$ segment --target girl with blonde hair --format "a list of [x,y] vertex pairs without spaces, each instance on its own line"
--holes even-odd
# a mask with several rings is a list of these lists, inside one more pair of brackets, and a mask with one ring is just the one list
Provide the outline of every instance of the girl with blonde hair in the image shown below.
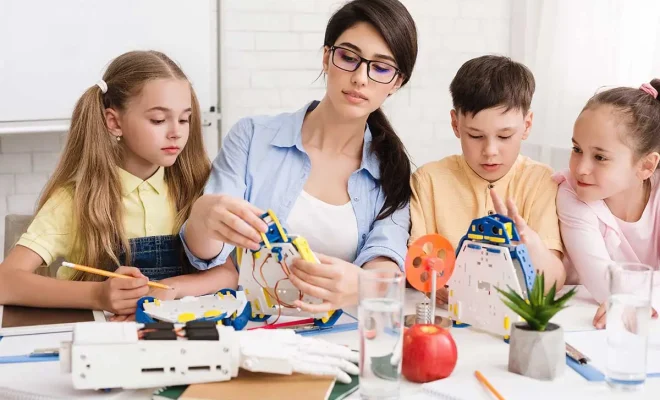
[[[210,293],[221,288],[236,286],[237,271],[227,268],[192,275],[177,233],[189,215],[192,204],[201,194],[210,170],[210,163],[204,151],[199,104],[192,86],[179,66],[164,54],[153,51],[134,51],[123,54],[111,62],[101,81],[86,90],[75,106],[67,141],[60,161],[45,188],[38,205],[36,216],[27,231],[0,265],[0,303],[47,307],[89,308],[107,310],[125,318],[135,311],[137,299],[149,293],[148,280],[160,280],[174,289],[151,292],[155,297],[170,298]],[[74,263],[91,266],[131,276],[136,279],[109,279],[61,267],[56,280],[32,273],[42,264],[48,265],[60,257]]]

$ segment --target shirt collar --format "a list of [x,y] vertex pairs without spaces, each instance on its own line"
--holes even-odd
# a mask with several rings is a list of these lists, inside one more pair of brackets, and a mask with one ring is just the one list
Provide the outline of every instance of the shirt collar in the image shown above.
[[464,156],[462,154],[459,159],[460,159],[460,166],[465,172],[472,186],[477,188],[483,186],[489,187],[490,186],[496,187],[497,186],[507,186],[515,174],[519,164],[522,157],[523,156],[519,155],[514,163],[509,170],[503,177],[498,180],[494,182],[490,182],[484,179],[475,172],[467,163]]
[[[317,101],[312,101],[299,110],[292,114],[288,114],[286,120],[280,126],[276,135],[271,141],[271,145],[278,147],[295,147],[301,152],[306,153],[302,144],[302,127],[304,120],[306,114],[314,109],[320,103]],[[364,169],[370,173],[374,179],[380,179],[379,161],[376,154],[371,152],[372,134],[368,125],[365,129],[361,164],[359,169]]]
[[143,182],[147,182],[158,194],[163,194],[166,188],[164,174],[164,167],[159,167],[155,173],[151,177],[144,181],[121,168],[118,168],[122,186],[122,194],[125,196],[135,191]]

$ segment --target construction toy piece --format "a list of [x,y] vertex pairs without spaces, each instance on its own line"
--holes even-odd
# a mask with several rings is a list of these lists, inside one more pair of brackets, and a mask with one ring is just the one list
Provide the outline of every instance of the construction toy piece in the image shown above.
[[261,216],[268,227],[268,231],[262,234],[261,249],[255,250],[236,248],[236,259],[239,269],[239,285],[245,293],[247,299],[251,305],[251,321],[264,321],[273,316],[294,316],[304,318],[314,318],[317,326],[328,326],[334,324],[341,314],[341,310],[319,313],[311,313],[300,310],[292,304],[297,300],[312,304],[320,304],[323,300],[301,293],[289,280],[289,265],[296,258],[301,258],[309,262],[319,263],[318,259],[314,254],[303,237],[288,233],[271,210]]
[[75,389],[92,389],[97,390],[118,388],[133,389],[227,381],[238,376],[239,368],[255,372],[290,375],[296,373],[331,376],[344,383],[351,383],[351,375],[358,375],[358,354],[347,347],[330,343],[322,340],[300,336],[290,329],[236,331],[231,327],[219,325],[211,321],[195,321],[184,324],[150,324],[144,325],[133,322],[112,323],[108,322],[83,322],[74,325],[72,341],[62,343],[59,354],[62,373],[69,373]]
[[163,301],[149,297],[140,298],[136,312],[136,321],[142,323],[164,322],[169,323],[187,323],[193,321],[208,321],[231,326],[238,330],[243,329],[247,323],[252,312],[250,304],[242,291],[237,292],[231,289],[223,289],[215,294],[197,297],[185,297],[181,299]]
[[454,249],[446,238],[436,234],[429,234],[421,237],[409,246],[408,252],[406,256],[405,265],[406,277],[409,283],[416,289],[427,294],[431,292],[432,276],[431,268],[437,275],[437,287],[443,287],[452,275],[454,269],[455,259]]
[[510,218],[499,214],[473,220],[467,233],[461,240],[457,249],[455,269],[448,283],[449,293],[449,311],[457,326],[467,324],[482,330],[503,336],[509,335],[511,325],[520,320],[519,316],[505,306],[494,287],[504,288],[510,287],[525,299],[531,289],[535,276],[525,245],[516,243],[520,238],[513,222]]

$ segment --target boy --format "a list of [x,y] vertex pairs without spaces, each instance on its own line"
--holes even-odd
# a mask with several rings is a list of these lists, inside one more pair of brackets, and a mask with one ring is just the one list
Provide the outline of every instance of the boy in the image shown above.
[[[424,234],[437,233],[447,238],[455,249],[473,219],[497,213],[511,217],[528,249],[534,268],[544,272],[547,288],[556,281],[558,290],[563,286],[566,276],[562,261],[562,246],[555,202],[558,185],[551,179],[552,171],[550,167],[520,155],[521,142],[529,136],[533,117],[530,107],[535,87],[534,77],[528,68],[505,57],[488,55],[469,60],[459,69],[450,86],[453,103],[451,122],[455,136],[460,139],[463,154],[450,156],[423,166],[412,175],[411,224],[411,243]],[[446,290],[440,290],[437,297],[442,303],[447,301]],[[506,204],[500,199],[509,199]]]

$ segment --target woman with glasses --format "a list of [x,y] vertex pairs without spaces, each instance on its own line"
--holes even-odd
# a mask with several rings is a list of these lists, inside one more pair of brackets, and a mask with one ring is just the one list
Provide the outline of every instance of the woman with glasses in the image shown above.
[[293,305],[310,312],[325,312],[356,303],[358,277],[362,269],[382,268],[397,271],[403,267],[409,234],[410,162],[404,147],[380,108],[384,101],[410,80],[417,54],[417,37],[415,24],[407,10],[398,0],[355,0],[343,6],[330,18],[325,34],[322,64],[327,86],[326,95],[319,101],[311,101],[296,112],[267,117],[248,117],[239,121],[224,140],[203,196],[194,205],[190,217],[181,232],[190,261],[201,271],[233,260],[229,257],[235,246],[256,250],[267,225],[258,217],[267,209],[272,209],[288,231],[305,237],[321,263],[313,264],[299,260],[291,265],[289,279],[303,293],[323,299],[323,304],[313,305],[297,302]]

